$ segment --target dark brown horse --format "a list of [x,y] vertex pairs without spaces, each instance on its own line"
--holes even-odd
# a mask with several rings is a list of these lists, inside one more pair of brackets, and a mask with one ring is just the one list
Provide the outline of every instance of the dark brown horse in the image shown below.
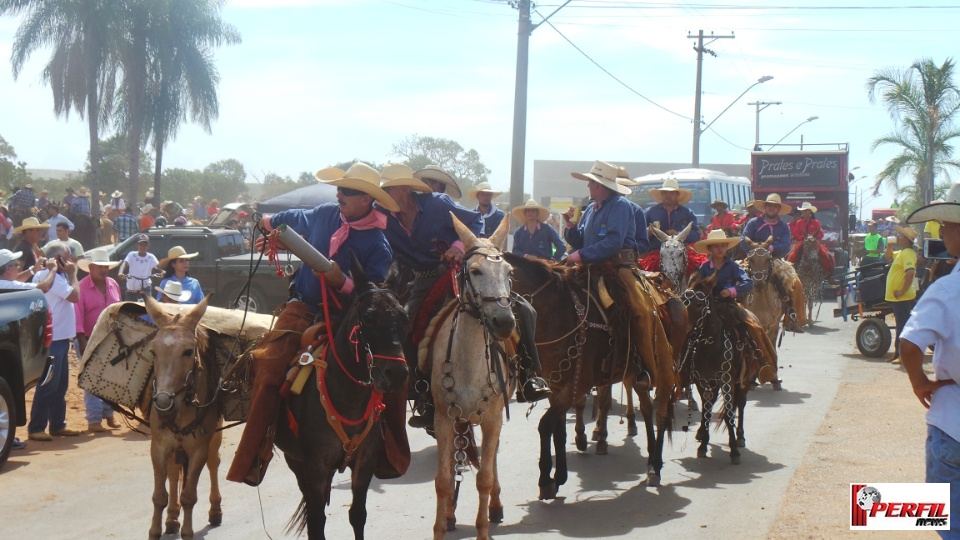
[[367,491],[372,478],[384,458],[384,432],[387,428],[379,417],[384,394],[405,390],[408,372],[401,345],[408,320],[394,293],[370,284],[354,258],[351,270],[357,295],[345,308],[333,339],[333,346],[323,354],[318,353],[314,363],[317,375],[311,375],[301,394],[291,396],[287,402],[291,419],[282,411],[277,431],[276,444],[283,451],[286,462],[296,476],[303,498],[290,526],[300,533],[306,527],[309,538],[324,538],[325,510],[329,504],[333,477],[336,472],[351,468],[353,501],[348,515],[356,538],[363,538],[367,515],[366,502]]

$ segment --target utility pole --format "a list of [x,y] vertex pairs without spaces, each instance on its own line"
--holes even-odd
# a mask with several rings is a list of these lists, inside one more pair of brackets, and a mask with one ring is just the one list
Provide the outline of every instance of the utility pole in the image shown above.
[[755,145],[754,149],[755,151],[759,150],[759,134],[760,124],[759,120],[760,116],[760,112],[766,108],[771,105],[781,105],[783,102],[768,102],[756,101],[758,102],[747,103],[748,105],[752,105],[756,106],[756,117],[755,140]]
[[[693,120],[694,127],[693,136],[692,167],[695,168],[699,167],[699,151],[701,111],[701,89],[703,53],[706,52],[716,58],[716,53],[713,51],[704,47],[704,34],[703,30],[699,30],[696,36],[688,34],[688,38],[693,39],[698,39],[697,44],[694,48],[697,52],[696,92],[695,97],[695,108]],[[726,36],[716,36],[712,34],[709,37],[713,40],[725,38],[735,38],[733,34]]]
[[511,208],[523,206],[526,120],[527,110],[528,63],[529,39],[532,32],[530,16],[531,0],[518,0],[517,5],[519,13],[515,92],[515,104],[514,113],[510,193],[509,203]]

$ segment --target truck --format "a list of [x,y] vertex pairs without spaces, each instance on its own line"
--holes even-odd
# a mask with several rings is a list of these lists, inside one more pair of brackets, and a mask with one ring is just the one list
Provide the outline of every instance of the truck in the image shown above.
[[2,289],[0,293],[0,469],[6,463],[16,436],[17,426],[26,426],[27,416],[25,395],[29,390],[48,378],[52,364],[49,357],[49,348],[52,341],[52,318],[47,300],[39,289]]

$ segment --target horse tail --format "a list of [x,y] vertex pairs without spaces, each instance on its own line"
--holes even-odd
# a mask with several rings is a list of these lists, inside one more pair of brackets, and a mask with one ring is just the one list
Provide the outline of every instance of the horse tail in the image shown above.
[[285,529],[286,534],[294,533],[298,536],[302,535],[307,526],[307,512],[305,499],[302,498],[296,510],[289,520]]

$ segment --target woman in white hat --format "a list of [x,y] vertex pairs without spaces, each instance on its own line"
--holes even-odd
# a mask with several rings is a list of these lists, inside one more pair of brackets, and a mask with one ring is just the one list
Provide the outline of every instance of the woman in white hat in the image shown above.
[[481,214],[484,221],[483,237],[489,237],[497,228],[504,217],[505,213],[494,205],[491,200],[499,196],[504,192],[493,190],[489,182],[481,182],[475,187],[468,189],[468,197],[476,200],[479,204],[474,210]]
[[111,195],[111,200],[110,205],[116,210],[120,212],[124,212],[126,205],[122,197],[122,192],[119,190],[115,190]]
[[900,363],[900,348],[899,337],[909,317],[912,309],[916,303],[917,292],[914,284],[916,275],[917,257],[916,247],[914,243],[918,235],[914,229],[895,225],[897,247],[901,248],[895,257],[887,273],[885,293],[885,300],[891,304],[896,323],[896,331],[895,352],[891,362]]
[[559,262],[566,253],[566,246],[555,229],[544,222],[550,216],[547,208],[536,204],[535,199],[529,199],[525,205],[514,208],[511,212],[514,218],[523,225],[514,232],[513,253],[528,258],[551,259]]
[[[164,272],[164,278],[161,282],[159,288],[163,290],[168,281],[176,281],[180,283],[182,290],[190,293],[189,299],[180,303],[189,304],[198,304],[204,297],[199,281],[188,275],[191,259],[197,256],[198,252],[188,254],[182,246],[174,246],[168,250],[168,255],[159,261],[158,268]],[[156,300],[162,301],[162,294],[158,291]]]
[[[648,225],[654,225],[662,231],[672,236],[683,230],[686,226],[692,223],[691,230],[685,240],[686,246],[691,246],[700,239],[700,231],[696,214],[684,205],[693,198],[693,191],[680,187],[677,180],[673,178],[666,178],[660,188],[649,189],[649,196],[657,203],[646,210],[645,217]],[[659,252],[661,245],[661,240],[657,236],[650,234],[650,251]],[[695,250],[690,247],[687,254],[695,254]]]
[[[795,264],[800,260],[804,241],[807,236],[812,236],[821,242],[824,235],[820,222],[814,217],[818,209],[806,200],[797,208],[802,216],[791,224],[791,234],[795,243],[793,248],[787,257],[788,261]],[[818,257],[825,275],[831,279],[834,266],[833,257],[822,244],[818,244]]]

